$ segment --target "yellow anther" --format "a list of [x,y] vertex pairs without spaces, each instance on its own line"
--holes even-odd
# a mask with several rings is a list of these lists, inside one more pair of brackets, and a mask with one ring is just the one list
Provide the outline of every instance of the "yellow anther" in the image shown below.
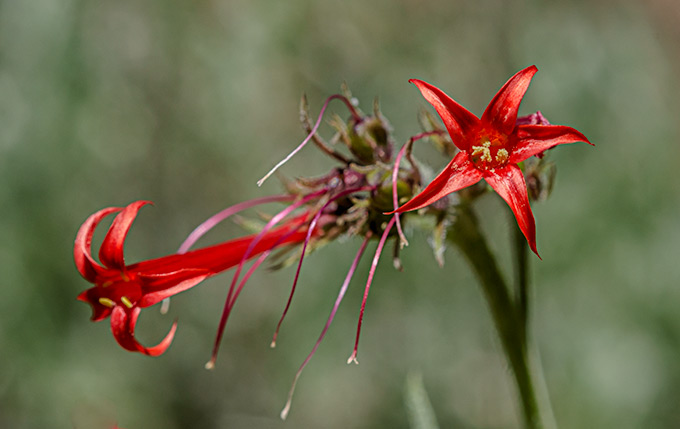
[[481,154],[480,160],[483,161],[490,162],[492,161],[490,149],[491,143],[488,141],[482,142],[482,146],[472,146],[473,151],[471,155],[474,156]]
[[133,304],[132,303],[127,297],[123,296],[120,299],[123,304],[128,308],[130,309],[133,308]]
[[130,280],[130,279],[127,275],[126,273],[121,271],[121,277],[124,282],[129,282]]
[[112,308],[115,306],[115,302],[108,298],[102,297],[98,299],[98,302],[102,305],[107,307]]
[[497,152],[496,156],[495,158],[497,162],[502,163],[508,160],[509,156],[508,151],[505,149],[499,149]]
[[105,288],[113,284],[113,281],[107,281],[103,283],[100,285]]

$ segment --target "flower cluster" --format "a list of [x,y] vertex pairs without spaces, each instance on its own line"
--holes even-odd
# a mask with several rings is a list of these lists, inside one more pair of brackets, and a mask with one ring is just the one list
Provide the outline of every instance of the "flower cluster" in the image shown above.
[[[306,100],[301,104],[301,118],[308,137],[262,179],[258,185],[310,142],[338,162],[338,166],[322,177],[285,182],[285,194],[260,198],[232,206],[211,217],[193,231],[175,254],[127,265],[123,256],[124,241],[139,210],[149,202],[137,201],[123,208],[105,208],[91,215],[80,228],[75,241],[74,258],[80,274],[94,286],[81,293],[77,298],[92,305],[94,322],[111,316],[111,328],[116,341],[127,350],[157,357],[169,347],[177,326],[176,321],[167,336],[156,346],[143,346],[135,338],[135,326],[141,310],[195,286],[207,278],[236,267],[227,295],[208,367],[214,366],[225,326],[237,299],[253,272],[276,250],[297,249],[297,267],[289,297],[275,331],[272,346],[276,344],[279,328],[291,304],[306,253],[342,236],[359,236],[361,242],[316,344],[297,372],[282,417],[286,416],[298,377],[315,352],[331,324],[361,258],[371,239],[378,241],[366,283],[353,350],[347,363],[356,361],[363,314],[377,264],[388,240],[394,240],[394,266],[400,268],[399,251],[407,242],[402,227],[402,217],[430,216],[434,218],[433,240],[435,255],[441,264],[446,228],[460,201],[468,203],[486,192],[486,187],[472,187],[483,178],[509,205],[532,250],[537,254],[534,218],[528,201],[543,196],[551,181],[550,168],[540,160],[522,170],[524,161],[542,156],[543,152],[557,145],[589,140],[573,128],[549,124],[540,113],[518,118],[519,105],[537,68],[531,66],[517,73],[498,92],[479,119],[434,86],[416,79],[411,80],[444,121],[445,130],[428,114],[424,115],[424,132],[411,138],[395,156],[391,126],[382,114],[376,101],[372,114],[366,114],[353,104],[349,91],[327,98],[314,125],[310,120]],[[219,223],[243,210],[269,203],[286,203],[285,207],[267,219],[266,224],[255,233],[208,247],[191,250],[197,240]],[[427,137],[444,153],[453,157],[447,167],[419,193],[415,192],[422,186],[422,175],[411,151],[413,142]],[[317,133],[325,111],[332,100],[341,100],[350,112],[347,120],[336,118],[331,122],[337,133],[328,142]],[[91,244],[95,229],[104,217],[117,213],[101,245],[98,262],[92,257]],[[255,259],[246,272],[245,263]],[[459,198],[446,198],[455,191]]]

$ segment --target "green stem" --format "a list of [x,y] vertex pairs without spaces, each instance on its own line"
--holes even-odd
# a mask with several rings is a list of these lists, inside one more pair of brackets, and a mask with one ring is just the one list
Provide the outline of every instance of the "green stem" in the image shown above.
[[513,238],[515,254],[515,267],[517,298],[517,303],[518,315],[524,331],[526,333],[527,329],[529,309],[528,306],[529,301],[528,297],[529,293],[528,287],[529,283],[528,276],[528,245],[525,237],[515,221],[514,215],[512,215],[512,223],[516,225],[513,231]]
[[502,346],[513,372],[520,396],[526,429],[537,429],[542,427],[537,400],[527,355],[527,346],[526,333],[518,311],[513,304],[509,290],[501,275],[495,259],[479,229],[477,219],[469,206],[460,206],[449,238],[462,252],[470,263],[481,285],[501,341]]

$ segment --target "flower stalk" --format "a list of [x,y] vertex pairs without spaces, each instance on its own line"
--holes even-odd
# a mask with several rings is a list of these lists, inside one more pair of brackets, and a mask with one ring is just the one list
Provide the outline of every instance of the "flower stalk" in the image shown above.
[[449,240],[458,247],[470,264],[479,282],[490,311],[505,354],[513,373],[520,397],[525,425],[526,429],[538,429],[542,427],[535,387],[527,353],[527,338],[525,318],[520,311],[519,307],[514,304],[508,287],[502,276],[495,259],[482,234],[476,217],[471,207],[467,204],[462,204],[457,211],[457,216],[448,236]]

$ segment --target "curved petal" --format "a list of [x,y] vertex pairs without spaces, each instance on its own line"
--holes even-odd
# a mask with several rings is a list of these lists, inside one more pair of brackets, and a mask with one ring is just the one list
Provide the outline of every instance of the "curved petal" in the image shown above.
[[516,132],[517,138],[516,144],[510,155],[509,162],[515,164],[523,161],[534,155],[538,154],[557,145],[578,142],[584,142],[593,145],[584,135],[575,129],[567,126],[553,125],[518,125]]
[[443,121],[449,133],[454,144],[462,151],[467,151],[469,147],[466,136],[470,134],[468,133],[479,125],[479,119],[473,114],[452,99],[442,91],[433,85],[417,79],[410,79],[409,81],[417,86],[426,100],[434,107]]
[[[198,284],[214,273],[209,273],[204,270],[183,270],[181,271],[161,276],[167,278],[163,279],[157,278],[151,280],[155,281],[163,282],[171,280],[170,277],[174,277],[175,286],[167,287],[149,293],[145,293],[139,302],[138,305],[143,308],[156,304],[164,299],[189,289]],[[150,280],[152,276],[139,276]],[[185,277],[185,280],[180,280],[177,278]]]
[[522,173],[518,166],[514,165],[509,165],[500,169],[492,170],[485,172],[484,178],[491,187],[507,202],[514,214],[520,228],[526,238],[531,249],[540,258],[537,251],[536,244],[535,222],[529,202],[526,184]]
[[78,295],[77,300],[88,303],[92,307],[92,312],[91,321],[95,322],[100,321],[104,319],[110,315],[112,310],[111,308],[103,305],[98,301],[99,296],[96,289],[99,287],[95,287],[88,289],[84,291]]
[[449,194],[477,183],[482,177],[482,173],[474,166],[466,152],[459,152],[445,169],[421,192],[406,203],[396,210],[386,214],[400,213],[419,209],[431,204]]
[[93,259],[91,255],[91,243],[95,228],[101,220],[108,215],[122,210],[121,208],[115,207],[110,207],[98,211],[90,216],[81,226],[76,236],[74,248],[74,258],[77,269],[84,278],[94,284],[98,274],[102,274],[106,269]]
[[125,266],[123,251],[124,240],[137,214],[141,207],[147,204],[152,204],[148,201],[137,201],[130,204],[123,209],[121,213],[116,216],[104,240],[100,249],[99,256],[100,261],[107,267],[113,269],[123,270]]
[[505,83],[490,102],[481,118],[482,122],[490,124],[498,130],[506,134],[510,134],[515,127],[519,106],[532,78],[537,71],[537,67],[533,65],[518,72]]
[[142,346],[134,337],[135,326],[141,309],[137,307],[132,310],[130,315],[122,306],[115,306],[112,312],[111,319],[111,326],[113,334],[117,342],[125,349],[130,351],[137,352],[150,356],[158,356],[166,351],[173,339],[178,322],[174,322],[169,332],[166,336],[158,345],[151,347]]

